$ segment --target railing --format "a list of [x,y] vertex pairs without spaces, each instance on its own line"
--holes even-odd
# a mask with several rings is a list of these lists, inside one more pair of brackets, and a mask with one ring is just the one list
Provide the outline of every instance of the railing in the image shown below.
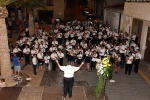
[[126,0],[126,2],[150,2],[150,0]]

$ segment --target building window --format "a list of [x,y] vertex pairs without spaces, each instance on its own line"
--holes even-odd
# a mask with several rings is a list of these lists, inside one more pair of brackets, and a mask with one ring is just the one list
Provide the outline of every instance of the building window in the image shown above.
[[46,5],[49,6],[53,6],[53,0],[46,0]]

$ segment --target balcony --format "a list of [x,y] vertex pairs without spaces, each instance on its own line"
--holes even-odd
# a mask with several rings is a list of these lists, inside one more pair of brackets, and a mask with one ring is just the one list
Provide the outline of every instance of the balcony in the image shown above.
[[124,14],[129,16],[133,16],[132,17],[144,20],[146,20],[150,21],[150,15],[149,10],[150,6],[150,2],[125,2],[124,10]]

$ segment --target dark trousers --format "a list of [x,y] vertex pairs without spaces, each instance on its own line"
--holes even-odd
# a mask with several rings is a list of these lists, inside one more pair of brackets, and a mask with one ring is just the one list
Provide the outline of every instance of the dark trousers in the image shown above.
[[49,64],[50,63],[45,63],[45,70],[48,70]]
[[63,65],[63,58],[60,58],[59,61],[59,63],[62,67]]
[[135,73],[138,73],[138,71],[140,59],[136,59],[135,61],[135,65],[134,69]]
[[58,43],[59,45],[62,44],[62,38],[58,38]]
[[96,62],[95,61],[91,61],[91,67],[90,65],[91,69],[91,70],[95,70]]
[[78,66],[79,65],[82,63],[82,59],[77,59]]
[[33,71],[35,75],[36,73],[36,69],[37,65],[33,65]]
[[30,54],[26,54],[24,55],[25,57],[25,65],[30,64]]
[[132,64],[126,64],[125,69],[125,74],[127,74],[127,71],[129,76],[131,73],[132,68]]
[[74,78],[65,78],[63,79],[64,87],[64,97],[66,97],[68,92],[69,95],[69,98],[73,97],[72,96],[72,91],[74,80]]
[[52,60],[52,71],[55,71],[56,69],[56,64],[55,60]]
[[124,53],[121,53],[121,67],[124,68],[125,61],[125,57]]

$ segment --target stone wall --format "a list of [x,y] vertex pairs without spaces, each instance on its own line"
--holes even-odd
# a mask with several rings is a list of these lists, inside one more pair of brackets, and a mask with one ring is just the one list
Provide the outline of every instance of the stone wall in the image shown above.
[[122,30],[124,32],[131,33],[132,25],[132,17],[124,15],[125,14],[121,14],[121,19],[120,30]]
[[110,26],[113,30],[116,29],[118,30],[119,26],[119,15],[121,15],[117,12],[107,9],[105,10],[104,19],[104,23],[106,23],[110,25]]
[[47,6],[46,9],[40,8],[38,8],[34,9],[34,14],[35,18],[38,18],[38,10],[48,10],[53,11],[53,17],[57,18],[58,17],[62,18],[63,20],[64,16],[64,12],[65,4],[64,0],[53,0],[53,6]]

